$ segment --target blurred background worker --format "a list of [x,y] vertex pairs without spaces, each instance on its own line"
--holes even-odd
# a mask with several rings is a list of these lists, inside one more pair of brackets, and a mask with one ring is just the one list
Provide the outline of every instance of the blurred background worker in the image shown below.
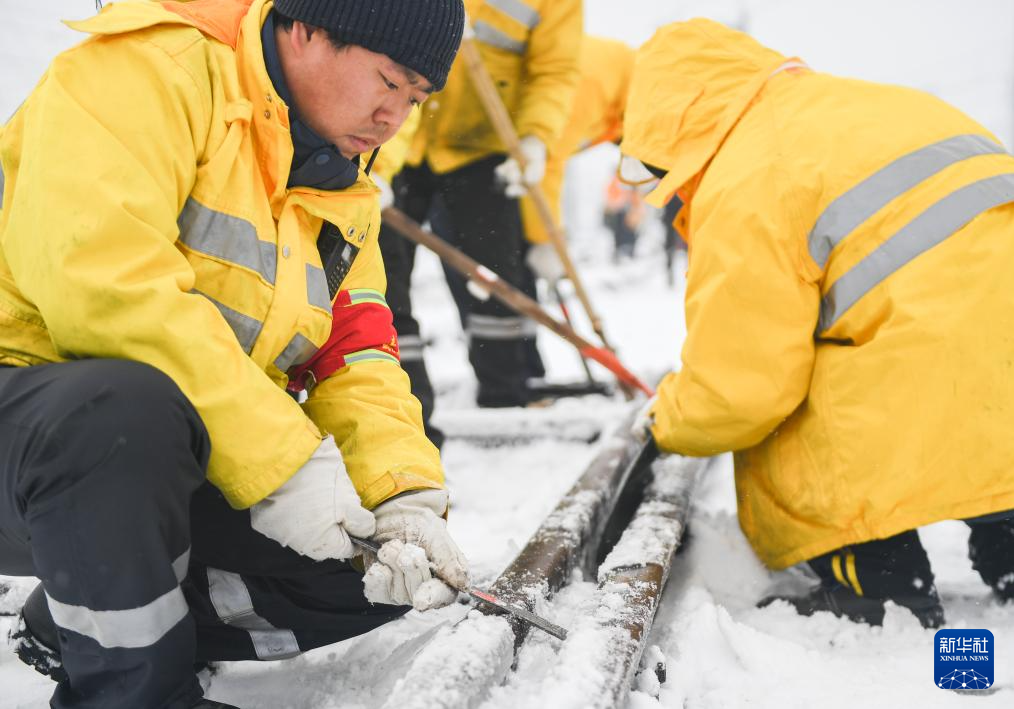
[[622,150],[662,179],[647,200],[657,207],[679,196],[693,254],[686,287],[687,332],[680,371],[664,378],[646,425],[662,451],[703,456],[734,450],[739,523],[762,562],[775,570],[806,561],[821,580],[806,596],[786,598],[802,615],[822,610],[879,625],[887,599],[910,609],[927,628],[942,625],[945,616],[917,527],[956,518],[970,523],[969,553],[974,567],[999,599],[1014,600],[1014,441],[1009,434],[1014,421],[1014,298],[1008,272],[1014,253],[1014,160],[989,131],[953,107],[920,91],[823,75],[711,20],[666,25],[639,51],[626,116]]
[[679,213],[683,206],[681,200],[677,196],[673,196],[667,204],[662,208],[661,219],[664,232],[663,250],[664,248],[667,279],[670,285],[674,285],[677,257],[681,253],[686,259],[687,253],[687,244],[684,238],[684,226],[679,218]]
[[[517,198],[529,184],[541,182],[546,167],[547,147],[556,143],[564,128],[578,81],[578,59],[583,21],[582,0],[473,0],[465,4],[484,65],[492,77],[520,138],[525,170],[508,157],[462,61],[456,61],[439,100],[426,102],[407,153],[407,165],[393,182],[394,203],[415,221],[425,222],[438,199],[446,217],[440,235],[507,281],[534,295],[534,285],[523,264],[526,250]],[[464,326],[469,339],[469,359],[478,381],[477,404],[484,407],[524,406],[528,401],[527,378],[542,374],[542,361],[532,362],[524,339],[534,336],[534,324],[497,301],[466,293]],[[381,244],[388,275],[388,296],[400,337],[419,335],[408,290],[415,247],[386,227],[382,227]],[[413,391],[428,411],[432,411],[433,392],[422,359],[402,361],[412,380]]]
[[603,216],[603,221],[612,234],[614,243],[613,261],[617,263],[624,259],[632,259],[645,209],[642,197],[635,187],[623,184],[618,177],[614,177],[607,185]]
[[[579,68],[580,78],[571,109],[560,138],[549,146],[545,173],[539,186],[549,205],[556,225],[562,228],[561,203],[567,163],[575,154],[606,142],[619,142],[635,51],[622,41],[586,35],[581,44]],[[535,293],[534,278],[540,278],[557,297],[556,283],[567,275],[552,242],[547,224],[537,209],[533,198],[526,194],[519,200],[527,252],[524,266],[526,292]],[[447,277],[464,322],[467,316],[466,288],[463,279],[445,266]],[[533,332],[524,338],[531,377],[543,376],[544,372]],[[534,395],[539,391],[538,384],[530,379],[526,385]]]

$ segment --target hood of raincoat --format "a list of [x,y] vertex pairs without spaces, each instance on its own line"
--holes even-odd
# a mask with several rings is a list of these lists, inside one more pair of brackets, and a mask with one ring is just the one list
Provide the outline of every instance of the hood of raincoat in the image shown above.
[[647,198],[649,204],[660,208],[685,184],[705,167],[771,75],[790,58],[763,46],[747,35],[707,19],[696,19],[663,26],[637,53],[624,124],[621,152],[668,172]]

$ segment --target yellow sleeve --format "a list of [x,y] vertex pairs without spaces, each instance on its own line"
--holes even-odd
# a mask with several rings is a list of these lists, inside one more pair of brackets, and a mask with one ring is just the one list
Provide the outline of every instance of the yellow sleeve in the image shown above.
[[550,0],[542,4],[540,20],[529,35],[525,58],[524,91],[515,117],[515,128],[519,136],[534,135],[550,147],[561,134],[570,112],[574,94],[579,80],[579,54],[583,30],[583,0]]
[[175,244],[178,234],[177,217],[194,181],[209,118],[210,84],[192,79],[201,62],[199,45],[192,45],[190,71],[183,69],[187,56],[171,56],[145,39],[125,39],[89,41],[60,56],[24,107],[24,132],[16,194],[11,201],[3,236],[3,249],[18,288],[40,311],[59,356],[66,358],[119,358],[147,363],[169,375],[198,410],[213,442],[208,474],[234,507],[248,507],[275,489],[309,458],[321,439],[315,426],[245,353],[215,305],[194,291],[195,273]]
[[730,183],[715,190],[713,180],[723,178],[707,175],[690,208],[693,228],[686,298],[687,335],[682,352],[682,370],[667,376],[659,387],[652,432],[661,449],[688,455],[709,455],[752,447],[771,433],[806,398],[814,360],[814,330],[819,309],[819,288],[803,276],[802,247],[806,242],[806,231],[789,215],[789,201],[777,190],[774,172],[750,168],[762,158],[740,160],[738,170],[726,171]]
[[[308,416],[324,430],[332,434],[342,453],[347,470],[365,506],[372,509],[385,500],[407,490],[444,487],[444,478],[438,451],[424,435],[420,403],[410,392],[409,379],[394,357],[370,348],[362,361],[346,365],[326,378],[313,389],[303,407]],[[342,290],[375,294],[370,300],[375,310],[387,285],[376,233],[373,229],[342,285]]]
[[412,110],[404,123],[392,139],[382,145],[370,174],[381,176],[390,185],[395,175],[401,171],[420,123],[421,115],[420,107],[418,106]]

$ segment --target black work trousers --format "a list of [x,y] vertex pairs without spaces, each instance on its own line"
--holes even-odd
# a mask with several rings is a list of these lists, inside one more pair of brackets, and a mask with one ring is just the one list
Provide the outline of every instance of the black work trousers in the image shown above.
[[[808,563],[825,584],[839,584],[864,597],[894,601],[900,605],[918,610],[941,604],[930,562],[917,530],[910,530],[892,537],[849,546],[812,559]],[[965,520],[969,528],[968,553],[975,569],[997,598],[1006,601],[1014,600],[1014,510],[985,518]]]
[[[395,205],[420,224],[429,221],[437,234],[500,276],[503,280],[535,297],[534,279],[523,258],[528,246],[523,236],[518,200],[506,197],[495,179],[494,170],[506,157],[496,154],[439,176],[424,165],[406,168],[394,179]],[[528,402],[526,379],[545,373],[534,349],[534,324],[493,298],[481,299],[469,292],[461,275],[445,270],[469,343],[469,359],[478,382],[477,403],[481,406],[519,406]],[[400,339],[418,337],[419,327],[414,315],[409,290],[415,247],[388,227],[382,227],[380,241],[388,278],[388,299]],[[405,366],[405,356],[402,362],[413,381],[413,391],[426,408],[433,395],[423,364]]]
[[[414,318],[411,295],[411,277],[414,267],[416,244],[399,235],[396,231],[382,223],[379,236],[379,242],[387,278],[386,300],[392,312],[394,328],[397,332],[401,367],[410,378],[411,393],[420,401],[425,432],[428,438],[438,449],[442,447],[445,437],[442,431],[431,423],[435,402],[435,394],[424,359],[424,345],[418,321]],[[397,178],[392,189],[398,190],[401,183]]]
[[57,685],[51,704],[54,708],[153,709],[190,707],[202,694],[192,668],[195,660],[278,659],[364,633],[402,614],[407,608],[369,605],[363,596],[360,575],[344,561],[314,562],[250,529],[248,511],[234,511],[205,478],[211,443],[199,415],[173,381],[151,366],[121,360],[83,360],[23,368],[0,368],[0,574],[39,576],[58,632],[61,658],[70,680]]

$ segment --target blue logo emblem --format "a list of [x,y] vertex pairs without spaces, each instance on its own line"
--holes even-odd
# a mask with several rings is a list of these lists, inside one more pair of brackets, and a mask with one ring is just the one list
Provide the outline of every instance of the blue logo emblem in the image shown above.
[[994,636],[988,629],[940,629],[935,636],[935,683],[939,688],[954,690],[981,690],[991,688],[994,682]]

